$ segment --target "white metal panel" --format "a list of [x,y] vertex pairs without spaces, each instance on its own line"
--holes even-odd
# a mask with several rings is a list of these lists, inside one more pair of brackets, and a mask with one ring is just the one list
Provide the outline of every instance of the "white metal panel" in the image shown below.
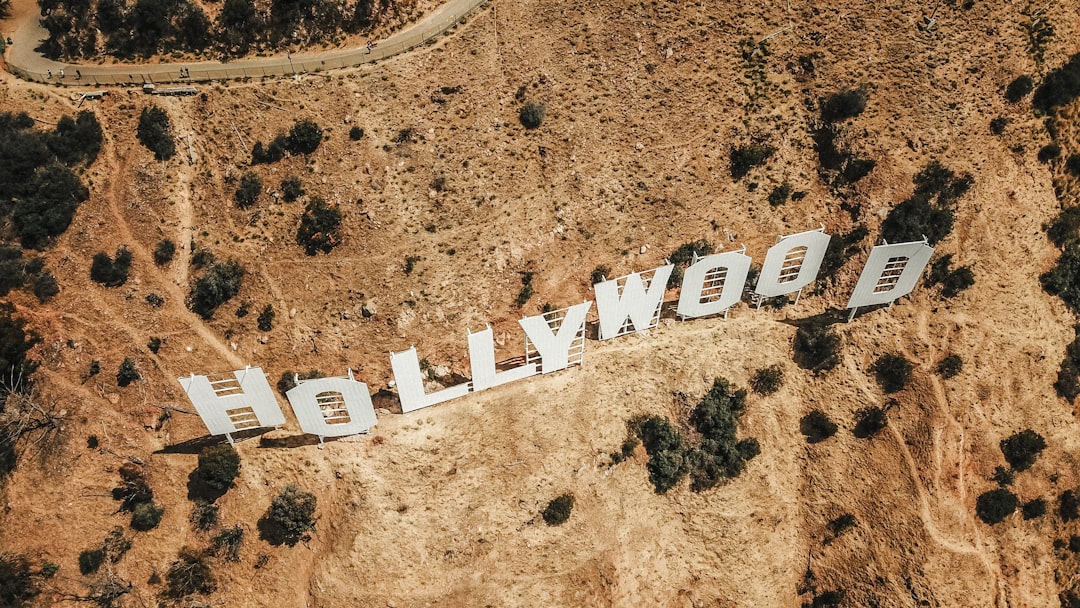
[[470,386],[467,382],[440,390],[429,394],[425,392],[423,375],[419,363],[415,347],[411,347],[407,351],[396,353],[391,353],[391,362],[403,414],[466,395],[470,391]]
[[645,273],[634,273],[615,279],[604,281],[594,285],[600,323],[599,332],[599,340],[605,340],[631,333],[643,331],[657,326],[666,286],[674,266],[669,264]]
[[237,370],[213,379],[205,375],[192,375],[178,379],[211,435],[220,435],[254,428],[276,426],[286,423],[283,414],[261,368],[249,366],[242,370]]
[[587,302],[541,315],[526,317],[519,321],[526,334],[526,361],[531,363],[539,359],[541,363],[541,373],[545,374],[564,369],[573,364],[580,364],[583,357],[585,337],[585,318],[593,302]]
[[822,228],[793,235],[780,237],[777,243],[769,249],[754,291],[762,297],[775,297],[799,291],[816,279],[831,238]]
[[304,432],[322,437],[336,437],[364,433],[377,424],[377,420],[367,385],[354,379],[350,370],[348,377],[334,377],[303,380],[285,394],[301,427]]
[[914,288],[934,251],[925,241],[898,244],[874,246],[847,305],[847,309],[888,303],[911,292]]
[[472,376],[471,380],[474,391],[479,391],[532,376],[538,373],[537,365],[533,363],[528,363],[513,369],[497,372],[496,367],[493,333],[489,325],[485,330],[469,334],[469,353]]
[[684,318],[693,318],[723,313],[740,300],[751,263],[751,258],[740,251],[732,251],[705,256],[699,259],[685,271],[677,309],[677,314]]

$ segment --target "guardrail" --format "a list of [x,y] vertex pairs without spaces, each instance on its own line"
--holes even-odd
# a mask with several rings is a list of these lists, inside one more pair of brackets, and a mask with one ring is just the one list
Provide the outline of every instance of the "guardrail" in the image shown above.
[[462,22],[485,5],[490,0],[476,0],[467,4],[458,12],[429,25],[420,22],[408,29],[391,36],[388,40],[375,46],[326,52],[315,57],[304,57],[288,54],[284,57],[241,59],[231,63],[185,63],[114,65],[85,65],[57,63],[57,70],[41,73],[7,62],[8,71],[24,80],[63,86],[139,85],[150,84],[207,82],[290,76],[296,74],[315,73],[329,70],[354,67],[387,59],[433,41]]

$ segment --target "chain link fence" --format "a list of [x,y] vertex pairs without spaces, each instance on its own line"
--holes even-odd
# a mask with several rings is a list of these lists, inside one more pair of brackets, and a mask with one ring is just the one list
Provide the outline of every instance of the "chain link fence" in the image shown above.
[[326,52],[317,58],[294,56],[288,53],[283,57],[256,59],[243,59],[227,63],[181,63],[97,66],[56,63],[57,69],[42,73],[13,64],[9,59],[7,67],[11,73],[24,80],[56,85],[93,87],[102,85],[139,86],[146,84],[178,84],[290,76],[358,66],[383,60],[435,41],[439,36],[451,30],[485,5],[490,0],[470,0],[444,17],[429,24],[422,21],[411,28],[390,36],[388,41],[370,47]]

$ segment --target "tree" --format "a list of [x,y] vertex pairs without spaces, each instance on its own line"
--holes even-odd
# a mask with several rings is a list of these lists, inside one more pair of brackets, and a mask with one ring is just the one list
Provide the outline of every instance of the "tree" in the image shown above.
[[338,232],[342,217],[341,213],[336,204],[328,204],[320,197],[315,197],[306,205],[297,234],[297,242],[304,248],[307,255],[314,256],[319,252],[328,253],[340,243],[340,236]]
[[63,163],[70,165],[83,161],[88,165],[93,163],[99,153],[103,138],[103,133],[100,125],[94,113],[89,111],[82,111],[73,119],[67,116],[61,118],[53,134],[48,140],[48,146],[51,152]]
[[537,103],[530,103],[521,108],[519,115],[519,119],[522,125],[528,130],[532,130],[537,128],[541,125],[546,113],[546,108],[543,104]]
[[92,280],[107,287],[117,287],[123,285],[128,278],[132,255],[127,248],[122,246],[117,250],[114,259],[102,251],[94,255],[90,271],[90,276]]
[[930,246],[935,245],[950,233],[953,227],[956,202],[970,189],[974,179],[968,174],[957,175],[936,160],[932,160],[913,179],[916,189],[912,196],[894,207],[889,213],[881,227],[882,238],[892,243],[898,243],[921,240],[925,236]]
[[856,425],[853,430],[853,434],[858,438],[863,439],[870,439],[887,426],[888,420],[885,411],[879,407],[867,407],[859,410],[856,414]]
[[196,593],[206,595],[216,590],[216,581],[205,554],[189,547],[183,547],[178,554],[178,559],[171,564],[166,574],[166,584],[165,595],[172,598],[181,598]]
[[33,293],[41,303],[45,303],[59,293],[59,286],[55,278],[50,271],[44,269],[35,279],[33,289]]
[[808,443],[819,443],[833,436],[838,431],[838,426],[830,420],[828,416],[819,410],[813,410],[800,419],[800,431],[807,439]]
[[157,160],[167,160],[173,157],[175,153],[175,143],[173,139],[170,122],[165,111],[156,106],[144,107],[141,113],[137,130],[137,138],[146,148],[153,152]]
[[1001,441],[999,445],[1004,457],[1014,471],[1020,472],[1028,469],[1035,463],[1040,453],[1047,447],[1044,438],[1036,432],[1030,429],[1026,429]]
[[245,531],[243,527],[239,525],[224,529],[212,538],[212,549],[214,556],[222,551],[226,560],[234,562],[239,561],[239,552],[245,535]]
[[174,257],[176,250],[176,245],[171,239],[164,239],[159,241],[154,250],[153,255],[155,264],[162,265],[169,263]]
[[303,195],[304,191],[300,179],[294,176],[291,176],[284,179],[281,183],[282,197],[287,202],[293,202]]
[[272,500],[271,506],[260,522],[260,531],[263,538],[273,544],[283,544],[293,546],[302,539],[307,532],[314,529],[315,522],[314,518],[317,502],[314,494],[300,490],[295,484],[289,484],[277,495]]
[[782,387],[784,380],[783,368],[779,364],[776,364],[757,370],[751,379],[750,384],[751,388],[757,393],[766,396],[774,394]]
[[999,488],[983,493],[977,498],[976,507],[976,513],[981,520],[990,525],[999,523],[1014,512],[1018,505],[1018,498],[1010,491],[1003,488]]
[[794,351],[794,360],[797,365],[812,372],[817,375],[835,368],[840,362],[840,339],[829,326],[824,323],[816,322],[801,326],[797,329],[793,343]]
[[912,363],[901,355],[893,353],[882,354],[870,367],[879,385],[886,394],[897,392],[905,388],[910,378],[912,370]]
[[319,146],[323,137],[323,131],[314,121],[308,120],[300,120],[295,122],[289,133],[287,140],[286,147],[291,154],[312,154]]
[[141,531],[148,531],[158,526],[161,520],[165,510],[154,501],[138,503],[134,508],[131,521],[131,527],[136,530]]
[[121,387],[126,387],[132,382],[141,379],[141,375],[136,367],[135,362],[132,358],[126,357],[123,361],[119,369],[117,376],[117,384]]
[[226,51],[241,55],[247,53],[250,46],[257,40],[262,24],[261,19],[252,0],[225,0],[217,20],[217,38]]
[[224,303],[239,293],[245,271],[239,263],[233,260],[221,263],[215,261],[208,266],[206,271],[195,283],[191,291],[190,300],[190,309],[205,319],[211,319],[217,307]]
[[275,312],[272,304],[267,304],[257,318],[257,326],[260,331],[271,331],[273,327],[273,323],[275,316]]
[[223,444],[206,447],[199,453],[197,472],[202,481],[213,490],[225,491],[233,485],[233,481],[239,475],[240,460],[239,453],[230,445]]
[[549,502],[542,514],[544,521],[550,526],[560,525],[569,519],[575,500],[573,494],[567,493],[557,497]]
[[121,480],[120,485],[112,490],[112,495],[115,500],[121,501],[120,511],[133,511],[138,504],[151,502],[153,498],[153,492],[148,483],[143,469],[134,463],[126,462],[118,469]]
[[239,186],[235,193],[234,197],[235,205],[241,209],[245,209],[253,205],[257,202],[262,190],[262,182],[259,175],[249,170],[242,175]]
[[25,194],[17,199],[12,214],[12,222],[23,247],[42,250],[52,238],[63,233],[70,224],[78,205],[89,198],[89,192],[77,177],[68,168],[56,163],[51,163],[34,171],[28,181],[23,177],[19,177],[19,183],[24,183],[23,190]]

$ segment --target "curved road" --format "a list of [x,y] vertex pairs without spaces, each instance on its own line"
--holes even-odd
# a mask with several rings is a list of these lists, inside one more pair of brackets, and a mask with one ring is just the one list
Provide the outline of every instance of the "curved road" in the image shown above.
[[394,33],[371,49],[365,47],[244,59],[227,62],[188,62],[145,64],[118,64],[106,65],[62,63],[49,59],[34,51],[48,35],[40,23],[34,0],[22,0],[33,6],[13,7],[12,13],[19,16],[7,23],[15,26],[12,44],[7,47],[5,54],[8,71],[25,80],[68,86],[135,85],[147,83],[179,83],[278,76],[355,66],[388,58],[430,41],[462,21],[488,0],[450,0],[409,27]]

